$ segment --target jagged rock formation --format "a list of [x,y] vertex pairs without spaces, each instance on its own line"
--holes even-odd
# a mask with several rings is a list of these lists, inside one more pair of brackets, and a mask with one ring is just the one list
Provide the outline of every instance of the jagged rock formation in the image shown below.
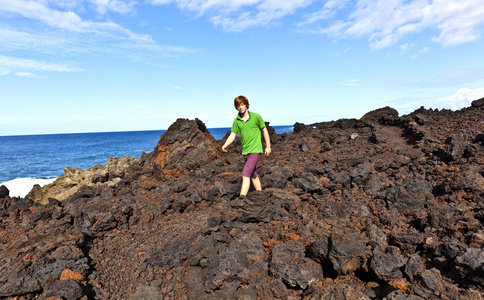
[[50,184],[41,187],[37,183],[25,198],[27,198],[45,205],[49,202],[49,198],[57,199],[61,201],[66,199],[78,191],[84,185],[90,186],[101,185],[113,186],[127,176],[126,171],[129,167],[137,163],[140,159],[132,157],[122,157],[124,158],[109,157],[105,165],[96,165],[88,169],[72,168],[68,167],[64,168],[64,174],[62,175]]
[[175,168],[192,170],[206,164],[214,158],[218,153],[216,141],[207,129],[204,123],[198,119],[193,120],[179,119],[170,126],[165,134],[163,134],[149,159],[159,164],[162,168],[165,167],[171,169]]
[[386,106],[387,107],[382,108],[366,113],[361,119],[361,120],[369,122],[377,122],[382,118],[390,118],[395,117],[393,118],[398,118],[398,111],[390,107]]
[[29,299],[55,297],[62,299],[421,299],[481,299],[484,294],[484,212],[484,98],[473,102],[472,106],[458,111],[421,109],[400,118],[392,109],[377,110],[361,120],[345,119],[308,126],[298,123],[294,133],[272,134],[273,155],[262,158],[259,169],[264,191],[250,191],[247,198],[238,198],[243,162],[239,147],[230,147],[228,153],[218,152],[224,141],[214,141],[201,121],[177,120],[161,138],[154,151],[119,169],[108,171],[61,202],[51,196],[45,205],[27,199],[10,198],[5,187],[0,187],[0,298]]
[[484,98],[481,98],[481,99],[473,101],[471,104],[472,107],[484,107]]

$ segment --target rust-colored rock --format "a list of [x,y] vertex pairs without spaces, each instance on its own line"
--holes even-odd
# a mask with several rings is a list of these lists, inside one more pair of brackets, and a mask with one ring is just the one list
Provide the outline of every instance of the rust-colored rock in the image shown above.
[[379,118],[385,117],[398,118],[398,111],[388,106],[386,106],[386,107],[374,110],[365,114],[360,120],[370,122],[377,122],[381,119]]
[[479,106],[481,99],[468,108],[456,111],[421,108],[408,115],[401,116],[389,107],[366,114],[364,120],[346,119],[299,127],[294,132],[270,136],[273,141],[272,155],[261,159],[259,168],[263,191],[249,191],[247,197],[239,197],[243,160],[235,145],[226,154],[218,151],[224,141],[215,141],[200,120],[177,120],[161,138],[154,151],[129,160],[110,159],[106,166],[97,166],[65,178],[64,187],[58,184],[58,192],[68,192],[68,180],[79,176],[89,180],[64,200],[47,198],[44,206],[30,199],[11,198],[5,188],[0,189],[0,297],[29,299],[55,297],[71,299],[386,299],[416,298],[421,299],[481,299],[484,295],[483,205],[484,201],[484,110]]
[[73,271],[69,269],[64,269],[66,270],[63,270],[60,278],[61,282],[63,280],[71,279],[78,282],[83,282],[85,281],[85,277],[81,274],[77,272]]
[[182,168],[193,169],[207,163],[215,157],[218,153],[216,141],[207,129],[204,123],[198,119],[193,120],[183,119],[179,119],[173,123],[161,137],[157,145],[151,155],[150,160],[155,162],[166,168]]

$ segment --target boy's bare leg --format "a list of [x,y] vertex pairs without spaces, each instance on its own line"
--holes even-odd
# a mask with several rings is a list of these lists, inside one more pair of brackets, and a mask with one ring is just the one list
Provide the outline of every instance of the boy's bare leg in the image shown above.
[[240,196],[246,196],[249,190],[250,186],[250,178],[248,177],[244,177],[243,175],[242,188],[241,186]]
[[254,186],[255,190],[260,191],[262,190],[261,183],[259,177],[255,177],[257,178],[252,178],[252,182]]

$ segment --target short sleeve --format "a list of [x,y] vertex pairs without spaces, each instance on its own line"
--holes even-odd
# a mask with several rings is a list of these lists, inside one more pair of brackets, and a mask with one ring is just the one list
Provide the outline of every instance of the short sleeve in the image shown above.
[[239,129],[237,123],[237,119],[234,119],[232,126],[231,131],[232,132],[239,134]]
[[260,129],[262,129],[266,126],[265,123],[260,115],[258,115],[258,117],[257,124]]

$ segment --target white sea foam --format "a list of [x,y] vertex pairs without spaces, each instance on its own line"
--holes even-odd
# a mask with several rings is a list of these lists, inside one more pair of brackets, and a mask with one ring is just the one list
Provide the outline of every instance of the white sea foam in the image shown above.
[[39,184],[41,186],[48,184],[53,182],[56,178],[43,179],[35,178],[19,178],[1,183],[0,182],[0,186],[4,185],[8,188],[10,197],[25,197],[31,190],[35,184]]

